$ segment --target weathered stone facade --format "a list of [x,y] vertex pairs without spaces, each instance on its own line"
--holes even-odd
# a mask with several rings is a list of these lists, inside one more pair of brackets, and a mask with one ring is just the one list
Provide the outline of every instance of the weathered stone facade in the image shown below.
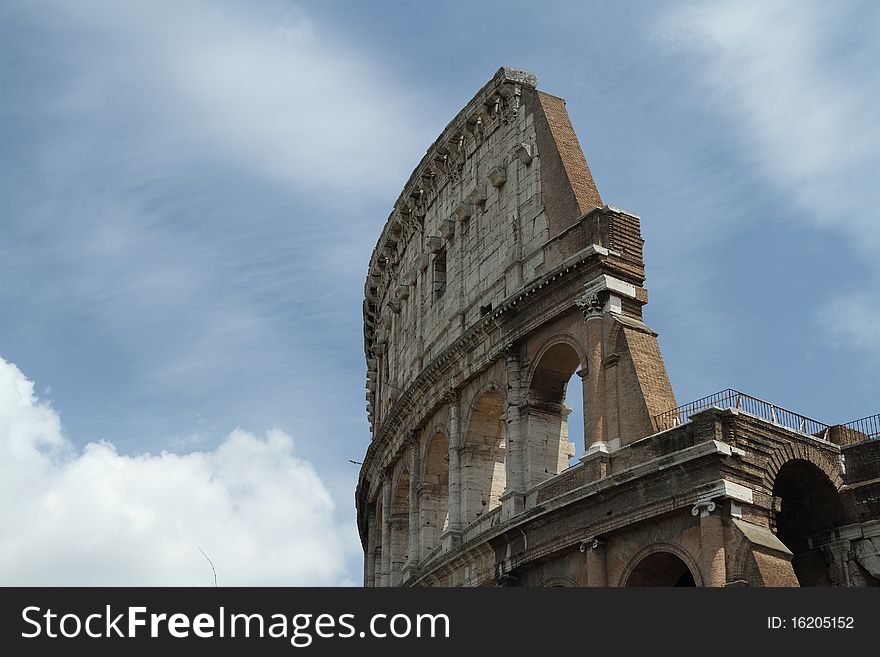
[[[369,263],[364,305],[368,413],[373,434],[359,478],[356,496],[359,529],[365,553],[365,585],[510,585],[539,586],[879,584],[880,571],[880,441],[860,424],[828,427],[734,391],[685,408],[677,408],[655,335],[641,317],[647,298],[639,218],[602,203],[561,99],[537,90],[534,75],[503,67],[450,123],[414,171],[392,211]],[[565,388],[575,372],[583,385],[585,455],[571,468]]]

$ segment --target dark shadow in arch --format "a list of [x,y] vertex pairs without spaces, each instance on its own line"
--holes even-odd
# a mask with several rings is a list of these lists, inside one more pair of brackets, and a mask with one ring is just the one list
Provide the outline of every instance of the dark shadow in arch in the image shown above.
[[[528,394],[528,451],[527,460],[531,465],[527,489],[566,469],[570,464],[570,459],[579,450],[569,441],[569,418],[580,425],[573,434],[582,442],[584,417],[581,379],[575,374],[581,366],[581,358],[573,346],[566,342],[557,342],[541,353],[530,382]],[[578,400],[580,408],[574,409],[566,405],[566,398],[572,392],[569,387],[573,384],[581,389],[571,397]]]
[[845,512],[836,488],[823,471],[811,462],[793,458],[781,467],[774,480],[773,496],[778,499],[779,510],[775,515],[777,537],[793,552],[792,567],[801,586],[831,586],[831,581],[827,563],[820,549],[811,547],[809,539],[840,524],[844,520]]
[[629,575],[624,586],[629,587],[695,587],[696,585],[693,575],[685,562],[677,556],[668,552],[658,551],[648,555],[639,562]]

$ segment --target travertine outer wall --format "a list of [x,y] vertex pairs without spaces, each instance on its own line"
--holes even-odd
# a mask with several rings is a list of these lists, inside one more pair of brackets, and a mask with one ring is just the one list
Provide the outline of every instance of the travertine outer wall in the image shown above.
[[420,163],[397,202],[372,257],[365,289],[365,345],[368,355],[370,419],[379,424],[399,396],[432,358],[443,352],[469,326],[548,265],[542,246],[549,237],[574,224],[583,213],[602,204],[562,101],[534,90],[535,76],[510,69],[502,69],[445,130]]
[[[403,584],[429,576],[431,565],[530,510],[529,492],[567,469],[577,447],[570,442],[565,392],[573,374],[583,388],[585,448],[590,456],[606,454],[655,432],[654,416],[676,405],[654,333],[642,320],[647,297],[639,217],[603,204],[561,98],[537,91],[535,75],[502,67],[449,124],[416,167],[390,214],[368,266],[363,311],[367,369],[366,402],[372,434],[356,492],[359,528],[365,548],[365,582],[374,585]],[[479,581],[493,566],[489,546],[484,557],[462,581]]]

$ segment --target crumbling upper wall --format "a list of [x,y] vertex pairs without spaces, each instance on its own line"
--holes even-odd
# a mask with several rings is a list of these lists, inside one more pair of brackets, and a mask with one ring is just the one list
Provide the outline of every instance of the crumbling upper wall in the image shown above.
[[500,69],[448,125],[416,167],[395,204],[371,258],[365,288],[364,312],[366,353],[368,368],[368,414],[374,427],[381,422],[400,395],[428,363],[501,302],[544,271],[558,264],[551,249],[549,263],[544,244],[602,202],[561,99],[536,90],[537,78],[529,73],[506,67]]

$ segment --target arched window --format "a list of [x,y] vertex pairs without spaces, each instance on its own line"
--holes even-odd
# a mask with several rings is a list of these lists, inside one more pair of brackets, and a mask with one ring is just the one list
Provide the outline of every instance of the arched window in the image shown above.
[[449,512],[448,504],[449,468],[448,442],[444,434],[438,432],[431,438],[425,455],[424,472],[421,480],[420,503],[422,557],[427,556],[439,543],[441,534],[448,528]]
[[[530,488],[567,468],[577,450],[569,438],[570,420],[578,425],[575,434],[583,441],[583,400],[581,379],[576,373],[581,365],[579,355],[571,345],[564,341],[552,346],[541,354],[531,380],[528,396],[528,441],[526,459],[528,478],[526,485]],[[567,396],[578,400],[579,408],[574,409],[566,404]]]
[[500,499],[506,487],[506,434],[503,416],[503,399],[497,391],[490,389],[482,394],[475,405],[471,414],[461,458],[462,513],[465,524],[472,522],[488,511],[500,505]]

